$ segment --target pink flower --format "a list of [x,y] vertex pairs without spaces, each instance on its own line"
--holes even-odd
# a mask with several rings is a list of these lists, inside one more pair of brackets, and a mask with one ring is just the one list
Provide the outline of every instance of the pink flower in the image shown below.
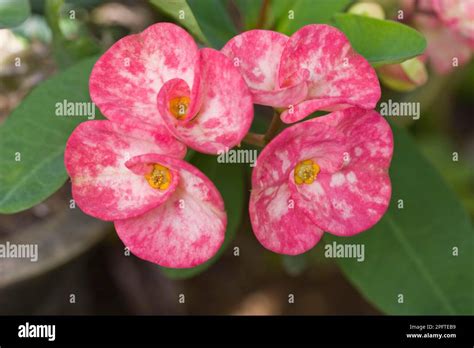
[[439,19],[453,31],[466,40],[470,47],[474,49],[474,0],[433,0],[433,9],[437,14]]
[[451,71],[455,65],[453,59],[457,59],[456,64],[460,66],[466,63],[470,60],[474,46],[474,0],[424,0],[418,2],[418,8],[415,8],[415,2],[406,0],[402,2],[402,7],[410,14],[414,14],[413,19],[413,25],[426,37],[427,43],[426,53],[435,71],[440,74],[445,74]]
[[240,69],[251,91],[255,103],[285,109],[281,115],[282,121],[288,123],[297,122],[316,110],[334,110],[354,106],[370,109],[374,108],[381,95],[379,83],[375,71],[365,59],[354,51],[344,34],[331,26],[323,25],[309,25],[300,29],[290,37],[276,32],[263,30],[251,30],[236,36],[225,45],[222,52],[231,58]]
[[65,167],[71,179],[73,196],[79,207],[86,213],[100,219],[114,222],[117,233],[127,247],[138,257],[167,267],[182,268],[195,266],[206,261],[215,254],[223,242],[227,220],[221,196],[210,180],[196,168],[182,160],[187,148],[167,132],[164,132],[154,125],[138,119],[139,127],[105,121],[90,121],[82,123],[74,130],[67,142],[65,153]]
[[393,150],[393,139],[390,126],[377,112],[356,108],[350,108],[294,125],[286,129],[269,143],[260,154],[252,178],[252,188],[249,209],[253,230],[258,240],[268,249],[278,253],[293,255],[302,253],[312,248],[320,239],[324,231],[340,236],[350,236],[366,230],[378,222],[385,212],[389,204],[391,193],[391,185],[388,172]]
[[141,33],[125,37],[117,42],[97,61],[90,78],[90,90],[91,98],[109,120],[120,123],[132,123],[147,124],[159,129],[165,127],[182,142],[198,151],[215,154],[240,143],[250,127],[253,116],[253,107],[251,97],[244,81],[232,62],[220,52],[209,48],[199,49],[190,35],[178,26],[168,23],[159,23],[151,26]]

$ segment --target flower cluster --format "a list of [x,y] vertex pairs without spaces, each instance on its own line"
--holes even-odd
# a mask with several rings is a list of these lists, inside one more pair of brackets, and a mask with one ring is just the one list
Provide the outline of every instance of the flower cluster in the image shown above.
[[328,25],[310,25],[302,28],[290,37],[272,31],[254,30],[243,33],[230,40],[221,51],[198,47],[186,31],[172,24],[158,23],[139,34],[127,36],[113,45],[96,63],[90,76],[90,95],[108,120],[84,122],[75,129],[68,141],[65,153],[65,166],[71,178],[74,199],[84,212],[98,218],[114,222],[118,234],[126,246],[137,256],[163,266],[176,268],[193,267],[211,258],[224,241],[227,218],[222,197],[211,181],[196,168],[184,161],[187,146],[200,152],[215,154],[239,144],[249,130],[253,117],[253,103],[274,107],[284,123],[296,123],[318,110],[333,111],[327,115],[294,124],[284,130],[266,145],[259,156],[253,173],[249,212],[255,235],[265,247],[275,252],[294,255],[307,251],[317,243],[325,231],[341,236],[349,236],[367,230],[382,217],[389,204],[391,188],[388,172],[393,149],[392,132],[386,121],[373,109],[380,97],[380,88],[375,72],[368,62],[354,51],[344,34]]

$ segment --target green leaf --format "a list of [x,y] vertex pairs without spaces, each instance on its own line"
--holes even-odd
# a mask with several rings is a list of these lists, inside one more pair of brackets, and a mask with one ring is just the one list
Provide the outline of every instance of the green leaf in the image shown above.
[[[67,178],[63,162],[63,155],[66,142],[71,132],[81,122],[87,120],[87,116],[66,117],[56,116],[56,103],[61,103],[65,100],[69,102],[90,102],[88,87],[89,76],[97,57],[93,57],[81,62],[71,68],[59,73],[49,80],[36,87],[8,117],[0,128],[0,213],[13,213],[27,209],[42,201],[62,186]],[[99,112],[96,108],[95,115],[100,116]]]
[[334,19],[335,25],[346,34],[352,45],[355,50],[362,55],[371,63],[375,65],[390,64],[400,62],[423,53],[426,47],[426,41],[422,34],[408,26],[394,21],[377,19],[368,17],[350,14],[335,14]]
[[276,26],[276,30],[286,34],[291,35],[303,26],[316,23],[329,24],[332,18],[335,13],[344,11],[353,0],[324,0],[320,1],[308,0],[295,0],[291,1],[285,0],[275,0],[272,6],[274,7],[279,19]]
[[[325,241],[349,244],[365,244],[365,260],[361,262],[347,258],[337,260],[346,275],[367,299],[387,314],[410,315],[474,314],[473,264],[474,236],[469,218],[459,200],[443,180],[440,175],[421,154],[413,141],[403,130],[393,127],[395,150],[390,172],[392,183],[392,200],[388,211],[379,223],[370,230],[350,238],[339,238],[326,234]],[[459,256],[453,256],[453,248],[458,248]],[[403,303],[398,302],[399,294],[403,295]],[[403,208],[399,209],[399,200],[403,200]]]
[[150,0],[150,3],[160,11],[175,20],[182,26],[188,30],[194,37],[202,43],[209,44],[199,25],[193,13],[186,0]]
[[219,49],[223,47],[227,41],[229,41],[233,36],[237,35],[237,30],[229,14],[227,7],[227,1],[217,0],[188,0],[188,3],[194,14],[204,34],[214,48]]
[[220,0],[149,0],[151,4],[158,8],[162,12],[174,19],[181,25],[190,31],[198,40],[207,45],[211,45],[217,49],[222,48],[225,43],[238,33],[227,9],[228,2]]
[[19,25],[23,22],[29,17],[31,10],[29,0],[2,0],[0,3],[0,29],[5,28],[15,27]]
[[240,226],[242,218],[245,199],[246,195],[245,190],[245,172],[242,164],[234,164],[218,163],[216,156],[205,155],[200,153],[194,155],[189,162],[199,168],[215,185],[223,197],[227,214],[227,227],[225,239],[221,247],[216,255],[205,263],[193,268],[182,269],[162,268],[163,272],[169,277],[175,279],[180,279],[192,277],[201,273],[218,260],[234,238],[236,233]]
[[234,0],[235,5],[239,9],[240,17],[241,23],[242,21],[243,30],[247,30],[256,29],[259,19],[260,12],[263,4],[263,0]]

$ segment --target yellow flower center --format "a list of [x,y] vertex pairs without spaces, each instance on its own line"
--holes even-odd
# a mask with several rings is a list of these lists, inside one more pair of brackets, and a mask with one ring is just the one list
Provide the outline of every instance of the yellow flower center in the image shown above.
[[186,96],[181,96],[183,97],[178,97],[174,98],[169,101],[169,109],[171,113],[176,119],[180,120],[184,119],[187,113],[188,107],[190,102],[190,98]]
[[166,190],[169,186],[171,182],[171,178],[172,176],[170,171],[167,167],[154,163],[151,172],[145,175],[145,177],[151,187],[155,189]]
[[305,160],[300,162],[295,166],[294,173],[294,179],[295,183],[299,185],[304,184],[309,184],[313,183],[317,176],[320,171],[320,168],[318,164],[311,160]]

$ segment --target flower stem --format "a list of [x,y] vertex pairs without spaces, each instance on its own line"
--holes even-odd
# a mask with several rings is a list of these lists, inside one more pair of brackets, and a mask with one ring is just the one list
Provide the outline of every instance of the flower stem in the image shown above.
[[267,143],[269,142],[277,135],[280,128],[283,124],[283,123],[280,118],[280,113],[275,110],[270,126],[264,136],[264,140],[266,144]]
[[267,18],[267,16],[269,5],[269,0],[263,0],[262,7],[261,7],[258,19],[256,26],[257,29],[263,29]]
[[260,147],[264,147],[265,145],[264,136],[265,135],[256,133],[248,132],[245,137],[244,136],[243,142],[248,144]]

